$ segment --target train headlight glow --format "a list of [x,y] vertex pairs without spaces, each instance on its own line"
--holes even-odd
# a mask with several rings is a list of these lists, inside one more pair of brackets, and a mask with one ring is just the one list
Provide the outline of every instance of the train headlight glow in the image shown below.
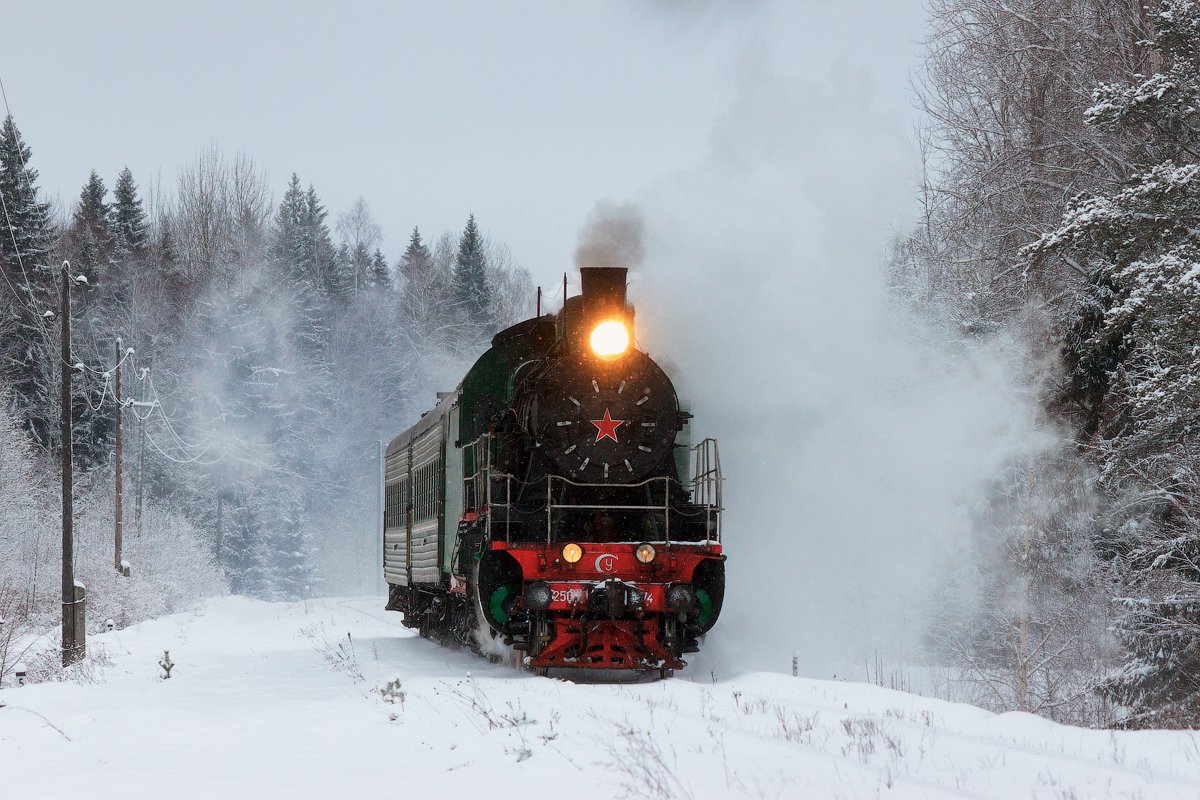
[[593,330],[590,337],[590,344],[593,351],[599,358],[612,359],[621,356],[628,350],[630,343],[630,334],[625,324],[617,320],[607,320],[597,325]]
[[652,563],[656,556],[656,551],[654,547],[646,542],[636,547],[635,554],[639,562],[646,564]]
[[582,556],[582,549],[577,543],[567,543],[562,550],[562,556],[565,561],[573,564],[579,561]]

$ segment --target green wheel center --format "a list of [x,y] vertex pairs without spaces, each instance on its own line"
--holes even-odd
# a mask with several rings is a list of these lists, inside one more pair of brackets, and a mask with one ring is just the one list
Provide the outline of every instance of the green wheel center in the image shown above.
[[508,609],[512,607],[510,598],[515,596],[519,589],[515,584],[504,584],[494,590],[489,599],[489,610],[494,620],[500,623],[506,623],[509,619]]
[[702,627],[706,627],[712,619],[714,611],[714,605],[711,595],[703,588],[696,588],[696,596],[700,609],[697,620],[697,624]]

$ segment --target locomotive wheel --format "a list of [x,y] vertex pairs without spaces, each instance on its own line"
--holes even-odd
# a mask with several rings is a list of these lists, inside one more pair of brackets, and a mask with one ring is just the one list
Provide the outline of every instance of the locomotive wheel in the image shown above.
[[659,673],[660,679],[665,679],[673,677],[675,670],[667,668],[663,667],[665,668],[660,668]]

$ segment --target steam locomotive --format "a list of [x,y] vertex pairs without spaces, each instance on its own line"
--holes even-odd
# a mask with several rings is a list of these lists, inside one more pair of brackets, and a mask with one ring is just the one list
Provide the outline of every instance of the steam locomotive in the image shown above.
[[689,421],[670,378],[633,340],[634,309],[626,300],[627,270],[623,267],[582,267],[582,294],[566,298],[559,314],[539,315],[499,332],[453,392],[439,393],[437,406],[388,444],[384,466],[383,572],[389,587],[387,609],[402,612],[404,624],[435,640],[494,655],[498,639],[517,651],[526,667],[542,675],[552,668],[656,670],[664,677],[679,669],[720,615],[725,586],[720,524],[722,478],[716,440],[690,444]]

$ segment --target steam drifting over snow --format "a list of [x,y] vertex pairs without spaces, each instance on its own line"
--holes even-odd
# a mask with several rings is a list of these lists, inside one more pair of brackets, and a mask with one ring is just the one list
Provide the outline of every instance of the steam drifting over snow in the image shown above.
[[647,269],[636,287],[644,344],[677,360],[695,416],[693,436],[718,436],[727,480],[725,532],[729,575],[726,614],[699,659],[699,671],[748,667],[785,670],[796,652],[806,670],[821,672],[876,651],[910,656],[923,632],[934,586],[970,530],[967,512],[1005,465],[1053,445],[1017,366],[1019,347],[1013,341],[943,345],[927,323],[904,313],[890,299],[882,257],[891,226],[911,217],[914,155],[895,125],[873,112],[870,90],[853,76],[836,71],[824,85],[782,77],[760,64],[747,64],[738,97],[714,128],[707,156],[693,168],[652,185],[636,201],[647,219]]

